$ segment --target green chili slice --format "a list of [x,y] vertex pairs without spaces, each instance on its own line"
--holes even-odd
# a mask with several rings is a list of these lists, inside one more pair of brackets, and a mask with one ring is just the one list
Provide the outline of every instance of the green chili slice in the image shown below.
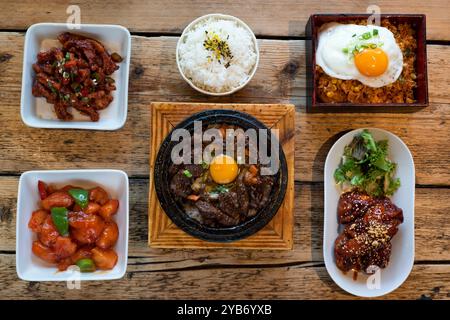
[[364,33],[361,35],[361,39],[366,40],[370,39],[372,36],[373,35],[369,32],[365,32],[367,33]]
[[71,189],[67,192],[74,198],[76,204],[77,204],[82,208],[84,209],[88,204],[89,200],[88,191],[83,189]]
[[92,259],[86,258],[84,258],[77,261],[76,264],[80,269],[81,272],[94,272],[96,269],[95,265]]
[[68,209],[63,207],[53,207],[51,210],[51,215],[53,223],[60,234],[60,235],[64,236],[68,236],[69,234]]

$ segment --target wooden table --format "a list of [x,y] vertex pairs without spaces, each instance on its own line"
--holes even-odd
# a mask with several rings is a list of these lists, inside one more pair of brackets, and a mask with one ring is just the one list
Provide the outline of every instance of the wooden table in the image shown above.
[[[430,99],[429,108],[407,113],[369,113],[312,114],[305,111],[305,49],[304,26],[310,14],[321,12],[363,13],[370,1],[303,1],[275,0],[262,2],[257,0],[227,1],[214,5],[209,1],[134,1],[108,1],[79,0],[82,23],[107,23],[125,25],[133,33],[130,75],[128,119],[124,128],[116,132],[32,129],[22,123],[19,110],[24,33],[29,25],[39,22],[66,22],[66,4],[61,1],[14,1],[0,0],[0,260],[0,298],[126,299],[158,298],[249,299],[345,299],[354,298],[336,286],[325,270],[322,253],[323,209],[323,168],[325,156],[335,140],[347,130],[360,127],[377,127],[389,130],[404,140],[413,154],[416,167],[416,236],[415,265],[408,279],[399,289],[384,297],[392,299],[450,299],[450,66],[448,59],[450,54],[449,11],[446,1],[400,0],[377,1],[384,13],[427,13],[428,53],[428,68]],[[151,101],[290,103],[296,104],[295,202],[294,251],[178,250],[150,249],[147,245],[147,197],[149,181],[149,152],[149,131]],[[126,277],[117,281],[83,283],[83,290],[67,290],[65,283],[39,283],[20,281],[15,272],[15,225],[17,186],[20,174],[28,169],[115,168],[125,170],[130,178],[131,195],[130,204],[129,260]],[[177,37],[185,25],[196,17],[210,12],[220,12],[238,16],[248,23],[259,39],[261,58],[259,69],[248,87],[229,97],[211,98],[195,92],[181,78],[175,65],[175,48]]]

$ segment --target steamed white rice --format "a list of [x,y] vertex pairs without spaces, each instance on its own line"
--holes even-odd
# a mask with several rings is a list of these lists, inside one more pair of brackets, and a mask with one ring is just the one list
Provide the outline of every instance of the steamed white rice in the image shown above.
[[[236,21],[226,20],[218,18],[208,18],[201,21],[187,32],[185,34],[179,46],[178,53],[180,66],[184,75],[194,83],[198,87],[209,92],[221,93],[230,91],[244,84],[250,76],[256,63],[257,59],[256,47],[253,41],[252,34],[243,26]],[[202,45],[207,37],[206,30],[209,34],[216,33],[221,39],[226,40],[230,49],[232,56],[228,68],[223,61],[219,62],[216,58],[210,58],[214,55]]]

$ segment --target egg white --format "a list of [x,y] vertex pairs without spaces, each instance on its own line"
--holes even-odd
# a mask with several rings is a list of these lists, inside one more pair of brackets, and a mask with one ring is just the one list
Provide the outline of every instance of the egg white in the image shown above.
[[[323,69],[325,73],[334,78],[346,80],[358,80],[365,85],[376,88],[385,86],[396,81],[402,72],[403,66],[403,56],[400,48],[396,42],[393,33],[386,28],[377,26],[369,26],[331,22],[323,25],[319,30],[318,45],[316,52],[316,63]],[[387,54],[389,62],[387,70],[382,75],[374,77],[369,77],[360,73],[355,64],[352,54],[343,53],[343,49],[355,42],[355,35],[361,35],[367,32],[373,32],[374,28],[378,30],[378,36],[366,41],[371,42],[373,41],[382,43],[381,49]]]

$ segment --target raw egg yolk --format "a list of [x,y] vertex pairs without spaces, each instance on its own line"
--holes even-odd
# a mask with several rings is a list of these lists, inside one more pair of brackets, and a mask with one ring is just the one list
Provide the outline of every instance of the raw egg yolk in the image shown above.
[[225,184],[233,182],[236,178],[238,174],[238,166],[235,160],[231,156],[221,154],[213,158],[210,164],[209,168],[211,176],[214,181],[219,184]]
[[366,76],[371,77],[379,76],[383,74],[387,70],[388,66],[388,56],[383,50],[379,48],[373,49],[366,49],[361,52],[356,54],[354,58],[355,60],[355,64],[360,73]]

